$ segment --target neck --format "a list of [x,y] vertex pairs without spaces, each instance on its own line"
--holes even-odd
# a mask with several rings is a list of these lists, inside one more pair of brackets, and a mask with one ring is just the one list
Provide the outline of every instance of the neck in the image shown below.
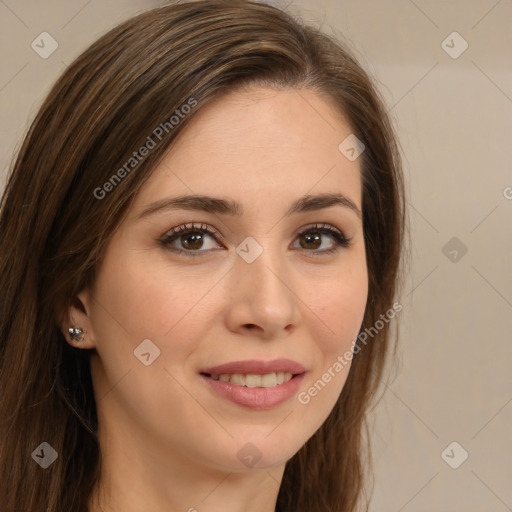
[[152,440],[142,433],[135,434],[131,440],[124,430],[121,434],[107,425],[99,433],[102,458],[101,476],[89,499],[89,512],[181,512],[274,512],[278,494],[284,471],[285,464],[265,469],[230,470],[221,468],[212,461],[201,460],[200,453],[196,460],[177,451],[167,452],[160,446],[153,445]]

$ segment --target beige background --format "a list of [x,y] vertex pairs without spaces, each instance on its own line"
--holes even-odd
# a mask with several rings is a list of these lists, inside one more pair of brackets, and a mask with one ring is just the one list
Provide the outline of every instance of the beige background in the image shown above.
[[[378,82],[399,132],[404,153],[411,219],[412,259],[402,303],[399,371],[376,410],[372,439],[375,459],[375,486],[372,512],[512,512],[512,446],[510,428],[512,421],[512,273],[512,166],[510,157],[512,126],[512,0],[478,0],[438,1],[416,0],[299,0],[287,3],[289,11],[301,13],[305,19],[349,41],[354,52]],[[160,4],[146,0],[65,0],[0,0],[0,33],[2,64],[0,71],[1,139],[0,163],[2,183],[12,155],[52,82],[82,50],[108,29],[139,10]],[[57,40],[60,47],[46,60],[32,50],[30,43],[45,30]],[[441,44],[455,30],[470,45],[460,56],[452,59]],[[458,35],[449,37],[443,46],[454,55],[464,47]],[[460,462],[463,448],[470,456],[456,470],[449,466]],[[453,441],[459,444],[445,451]]]

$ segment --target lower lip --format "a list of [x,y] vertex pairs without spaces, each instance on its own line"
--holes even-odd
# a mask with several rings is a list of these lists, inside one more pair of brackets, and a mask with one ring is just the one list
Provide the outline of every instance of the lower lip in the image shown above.
[[236,385],[230,382],[226,382],[215,380],[205,375],[201,375],[216,393],[236,404],[253,409],[270,409],[279,405],[288,400],[297,393],[305,374],[303,373],[294,377],[285,383],[267,388],[258,387],[252,388]]

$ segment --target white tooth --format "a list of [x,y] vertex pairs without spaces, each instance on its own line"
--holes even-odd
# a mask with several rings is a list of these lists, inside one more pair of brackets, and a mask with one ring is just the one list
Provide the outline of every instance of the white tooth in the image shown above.
[[272,387],[276,386],[277,382],[277,377],[276,373],[269,373],[271,374],[266,374],[261,377],[261,384],[259,384],[263,387]]
[[262,385],[262,376],[260,375],[250,374],[246,374],[245,377],[245,385],[248,387],[252,388],[257,387],[261,387]]
[[239,386],[244,386],[252,388],[259,387],[263,387],[267,388],[282,384],[289,381],[293,377],[293,373],[287,373],[281,372],[275,373],[276,372],[263,375],[255,374],[231,374],[211,375],[211,378],[224,382],[230,382]]
[[246,382],[245,383],[246,378],[244,375],[240,374],[232,374],[230,378],[231,383],[241,386],[245,386]]

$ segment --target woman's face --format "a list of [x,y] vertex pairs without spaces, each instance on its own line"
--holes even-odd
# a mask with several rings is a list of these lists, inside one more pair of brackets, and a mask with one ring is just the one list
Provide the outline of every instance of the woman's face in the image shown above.
[[[187,468],[199,467],[237,472],[251,468],[272,468],[291,458],[322,424],[336,403],[351,367],[344,353],[352,349],[363,319],[368,285],[362,222],[360,159],[348,159],[338,147],[352,131],[332,105],[311,90],[273,90],[255,87],[220,97],[198,111],[134,201],[127,216],[111,240],[100,265],[93,290],[85,290],[79,296],[86,308],[86,317],[75,311],[76,325],[86,328],[85,347],[95,347],[91,363],[101,433],[119,446],[130,446],[136,460],[149,456],[154,464],[171,460]],[[191,200],[172,206],[170,199],[196,195],[209,199]],[[325,194],[339,195],[339,201],[308,200]],[[236,216],[226,206],[238,203]],[[350,240],[348,246],[337,243],[345,237]]]

